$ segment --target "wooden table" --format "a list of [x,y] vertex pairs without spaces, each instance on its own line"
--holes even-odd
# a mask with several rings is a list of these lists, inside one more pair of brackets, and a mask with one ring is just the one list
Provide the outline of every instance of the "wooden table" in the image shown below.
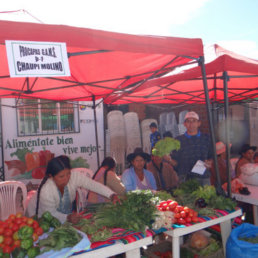
[[153,239],[152,236],[150,236],[145,238],[126,244],[120,243],[118,242],[112,245],[97,249],[73,256],[75,257],[82,258],[100,258],[112,256],[119,254],[124,253],[126,254],[126,258],[139,258],[141,257],[140,253],[140,249],[141,247],[149,245],[153,243]]
[[246,185],[248,189],[251,193],[250,195],[244,195],[240,194],[232,193],[232,197],[233,197],[237,198],[235,199],[242,202],[248,203],[253,205],[253,211],[254,223],[257,227],[258,225],[258,186],[251,185],[247,185],[246,183]]
[[242,211],[243,210],[239,209],[235,211],[224,216],[213,219],[203,222],[195,224],[194,225],[181,228],[178,228],[164,232],[168,235],[172,237],[172,248],[173,258],[179,258],[180,256],[180,237],[199,230],[204,229],[217,224],[220,224],[224,254],[227,252],[225,252],[226,242],[231,232],[231,219],[242,215]]

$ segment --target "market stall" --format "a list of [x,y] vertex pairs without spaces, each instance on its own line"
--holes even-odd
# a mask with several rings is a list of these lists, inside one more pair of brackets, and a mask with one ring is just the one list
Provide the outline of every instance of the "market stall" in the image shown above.
[[246,186],[250,192],[250,195],[245,195],[238,193],[232,193],[232,196],[238,201],[251,204],[253,205],[253,213],[254,223],[257,227],[258,225],[258,186],[254,185],[246,185]]

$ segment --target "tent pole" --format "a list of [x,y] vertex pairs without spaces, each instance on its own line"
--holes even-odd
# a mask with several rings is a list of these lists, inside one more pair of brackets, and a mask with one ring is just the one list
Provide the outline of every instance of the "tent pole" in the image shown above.
[[231,198],[231,175],[229,167],[230,161],[230,157],[229,138],[229,120],[228,113],[229,108],[228,93],[228,83],[227,83],[229,79],[228,75],[226,71],[224,71],[223,74],[223,81],[224,99],[224,105],[225,123],[225,132],[226,150],[226,158],[227,176],[227,192],[229,197]]
[[205,94],[206,106],[209,124],[209,126],[211,137],[212,148],[214,165],[215,165],[216,179],[217,177],[216,184],[216,189],[218,194],[224,195],[224,192],[221,186],[221,182],[219,173],[218,166],[216,151],[216,145],[214,129],[212,118],[211,107],[209,96],[208,86],[207,83],[205,67],[204,61],[204,57],[202,56],[201,55],[199,65],[201,66],[203,82],[204,90]]
[[95,133],[96,140],[97,156],[97,167],[101,166],[100,165],[99,156],[99,148],[98,135],[97,124],[96,109],[95,95],[93,95],[92,98],[93,104],[92,108],[93,108],[94,117]]

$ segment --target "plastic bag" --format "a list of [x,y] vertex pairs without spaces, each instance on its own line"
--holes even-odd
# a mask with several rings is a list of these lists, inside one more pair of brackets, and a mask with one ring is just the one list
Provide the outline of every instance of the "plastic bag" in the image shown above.
[[226,258],[253,258],[258,256],[258,244],[248,243],[250,242],[239,240],[239,237],[256,237],[258,234],[258,226],[256,226],[252,224],[247,223],[243,223],[243,224],[233,229],[227,241],[226,248]]

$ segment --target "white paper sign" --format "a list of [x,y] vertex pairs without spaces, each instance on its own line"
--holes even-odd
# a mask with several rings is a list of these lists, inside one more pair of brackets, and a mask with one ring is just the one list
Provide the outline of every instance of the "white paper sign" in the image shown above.
[[196,173],[202,175],[203,175],[206,169],[205,165],[204,164],[206,163],[202,162],[204,161],[198,160],[192,169],[192,171],[190,172]]
[[15,41],[5,40],[7,54],[10,77],[47,77],[66,76],[70,76],[70,72],[68,58],[67,56],[66,43],[50,42],[19,41]]

